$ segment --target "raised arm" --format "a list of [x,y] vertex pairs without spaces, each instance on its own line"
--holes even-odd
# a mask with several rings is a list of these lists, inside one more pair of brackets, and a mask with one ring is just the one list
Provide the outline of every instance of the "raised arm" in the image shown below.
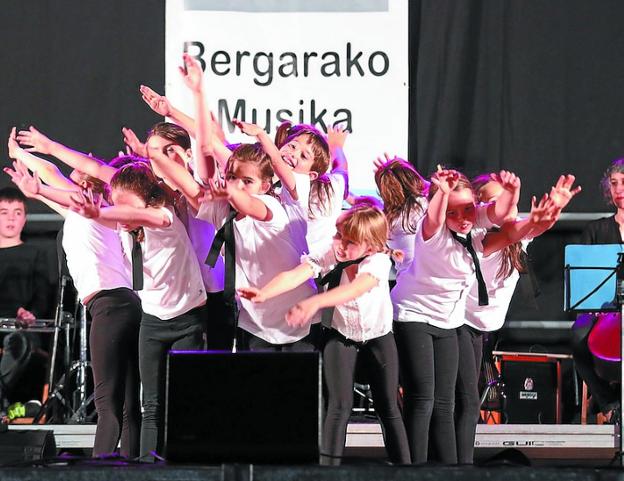
[[243,181],[239,179],[236,181],[223,182],[219,180],[211,181],[208,185],[208,189],[204,195],[204,201],[212,201],[218,199],[226,199],[235,210],[242,216],[249,216],[257,220],[264,221],[270,221],[273,216],[272,212],[263,201],[258,198],[247,193],[243,188]]
[[284,293],[294,289],[314,276],[314,270],[308,262],[304,262],[292,270],[282,272],[276,276],[263,287],[259,289],[254,287],[246,287],[237,289],[240,296],[250,300],[255,303],[260,303]]
[[195,120],[172,105],[168,99],[163,95],[159,94],[149,87],[142,84],[139,89],[143,99],[150,108],[156,113],[164,117],[167,117],[173,120],[173,122],[184,128],[191,136],[195,138]]
[[530,214],[526,219],[507,222],[502,225],[500,231],[488,233],[483,241],[484,255],[487,256],[512,244],[519,242],[524,239],[528,239],[536,237],[552,227],[557,220],[561,211],[555,205],[551,198],[545,193],[537,203],[535,196],[532,199],[532,206]]
[[[196,136],[196,125],[195,120],[172,105],[168,99],[164,96],[159,94],[147,86],[141,84],[140,89],[143,100],[149,105],[152,110],[160,115],[171,118],[177,124],[186,129],[194,139]],[[210,116],[212,121],[213,135],[211,141],[215,159],[219,168],[223,173],[226,164],[232,152],[226,147],[227,142],[224,134],[211,111]]]
[[16,130],[13,126],[8,141],[8,153],[10,158],[21,161],[27,168],[36,173],[42,181],[51,186],[56,188],[67,189],[76,186],[72,181],[65,177],[55,164],[32,154],[19,146],[16,137]]
[[116,226],[117,224],[134,225],[156,228],[165,228],[171,225],[170,217],[166,214],[162,208],[150,207],[146,207],[140,208],[127,205],[118,205],[105,207],[101,207],[101,198],[95,199],[92,193],[88,192],[87,196],[81,193],[77,195],[72,195],[72,201],[70,208],[84,217],[94,219],[103,224],[109,226]]
[[132,152],[137,155],[144,158],[148,158],[146,144],[140,141],[140,140],[133,130],[127,127],[122,127],[122,133],[124,142],[131,151]]
[[[199,208],[200,199],[204,191],[185,167],[173,161],[160,152],[154,152],[151,158],[151,162],[154,169],[158,176],[162,177],[166,184],[173,189],[180,191],[186,198],[191,206],[196,210]],[[172,146],[180,156],[186,155],[180,146]]]
[[213,139],[213,124],[203,85],[203,74],[199,62],[187,54],[183,54],[184,67],[179,67],[179,70],[185,84],[193,94],[196,114],[196,138],[197,144],[195,154],[197,174],[204,184],[215,178],[217,169],[216,163],[214,158]]
[[319,309],[343,304],[360,296],[369,291],[379,284],[379,280],[367,273],[359,275],[352,281],[347,284],[342,284],[333,289],[320,294],[315,295],[300,302],[291,308],[286,315],[286,320],[289,326],[298,326],[306,324],[314,315]]
[[502,186],[503,190],[494,203],[489,206],[487,212],[490,221],[496,225],[501,225],[506,222],[515,220],[518,212],[517,205],[519,200],[521,183],[519,177],[512,173],[504,170],[497,174],[492,174],[491,178]]
[[296,190],[296,183],[294,173],[292,169],[283,159],[279,150],[273,141],[265,131],[257,125],[244,122],[237,119],[233,119],[233,123],[244,133],[250,136],[256,137],[262,146],[264,150],[270,157],[272,166],[276,175],[282,183],[283,187],[287,189],[293,198],[297,201],[298,197]]
[[344,125],[340,125],[336,126],[328,126],[327,139],[332,163],[331,168],[331,172],[335,174],[339,173],[344,177],[345,187],[344,200],[348,199],[349,195],[349,185],[348,164],[346,156],[344,152],[344,144],[348,135],[348,131],[344,129]]
[[65,216],[67,208],[72,202],[71,198],[72,194],[80,193],[80,188],[74,184],[70,184],[68,189],[61,189],[41,184],[37,171],[32,176],[26,165],[17,159],[13,164],[13,169],[9,168],[4,168],[4,172],[10,176],[12,181],[26,197],[42,201],[60,214]]
[[81,152],[75,151],[60,143],[50,139],[33,127],[32,126],[26,131],[20,131],[17,136],[18,142],[32,147],[28,150],[50,155],[54,156],[66,164],[86,174],[99,179],[108,184],[117,170],[100,160]]
[[432,176],[431,180],[432,184],[436,185],[438,188],[429,202],[427,212],[423,221],[423,229],[422,234],[425,241],[431,238],[435,235],[442,229],[446,222],[446,213],[450,192],[456,187],[458,180],[458,175],[456,171],[450,170],[443,170],[438,165],[438,171]]

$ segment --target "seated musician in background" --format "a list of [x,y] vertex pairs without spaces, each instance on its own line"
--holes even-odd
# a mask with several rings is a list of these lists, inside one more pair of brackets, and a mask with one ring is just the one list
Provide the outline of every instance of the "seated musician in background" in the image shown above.
[[[620,396],[620,386],[616,383],[620,378],[620,362],[613,362],[612,375],[608,376],[603,375],[605,362],[595,356],[592,352],[588,343],[592,329],[601,318],[607,319],[614,314],[579,314],[573,327],[572,340],[573,353],[576,370],[587,385],[592,398],[592,406],[595,413],[602,413],[607,422],[619,422]],[[624,158],[613,161],[602,177],[601,188],[606,201],[610,206],[614,206],[617,210],[614,215],[596,220],[589,223],[582,234],[580,243],[587,244],[623,244],[624,234]],[[617,336],[613,337],[612,341],[619,343],[620,335],[618,330]]]
[[[15,319],[16,326],[25,327],[34,323],[36,319],[47,314],[48,290],[49,289],[46,258],[42,250],[36,246],[22,242],[21,235],[26,222],[26,198],[18,189],[8,187],[0,189],[0,317]],[[4,411],[10,401],[14,401],[13,396],[17,383],[23,375],[31,356],[39,341],[37,335],[27,335],[24,330],[17,330],[4,337],[0,367],[0,410]]]

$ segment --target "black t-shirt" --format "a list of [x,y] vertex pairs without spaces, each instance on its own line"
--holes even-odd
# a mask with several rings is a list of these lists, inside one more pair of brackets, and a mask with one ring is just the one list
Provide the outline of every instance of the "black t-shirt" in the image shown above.
[[619,244],[623,243],[620,231],[619,225],[615,220],[615,215],[609,217],[595,220],[589,223],[581,235],[581,244]]
[[38,247],[25,243],[14,247],[0,248],[0,317],[15,318],[19,307],[23,307],[32,312],[38,319],[48,314],[47,309],[48,295],[47,264],[44,252]]

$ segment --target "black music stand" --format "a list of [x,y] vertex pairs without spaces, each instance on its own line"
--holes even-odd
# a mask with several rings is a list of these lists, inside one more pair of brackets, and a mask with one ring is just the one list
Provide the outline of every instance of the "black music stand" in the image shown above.
[[[624,359],[624,244],[604,244],[602,245],[568,245],[565,249],[565,311],[572,312],[619,311],[621,316],[620,337],[621,348],[620,353],[620,359]],[[620,419],[620,444],[618,453],[621,465],[624,466],[624,423]],[[620,378],[621,387],[620,396],[621,406],[624,405],[624,378]]]

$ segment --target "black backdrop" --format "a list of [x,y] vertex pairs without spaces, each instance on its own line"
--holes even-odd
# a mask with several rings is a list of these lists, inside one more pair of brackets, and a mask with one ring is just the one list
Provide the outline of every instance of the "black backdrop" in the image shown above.
[[[424,174],[432,171],[437,163],[463,168],[469,175],[503,167],[516,171],[524,180],[523,210],[527,210],[529,194],[542,192],[561,172],[575,172],[586,191],[569,209],[578,212],[605,211],[596,185],[608,161],[623,155],[624,98],[618,90],[624,78],[624,29],[620,28],[624,12],[624,2],[617,0],[422,0],[410,2],[410,159]],[[144,106],[137,92],[140,82],[164,90],[164,0],[143,0],[139,2],[80,0],[4,0],[0,17],[0,47],[2,54],[0,131],[7,132],[10,126],[34,124],[65,143],[104,157],[112,157],[122,145],[120,129],[124,124],[142,133],[158,118]]]
[[[624,3],[620,0],[410,0],[410,159],[423,174],[431,172],[437,163],[458,167],[470,175],[503,167],[516,171],[523,178],[522,210],[527,210],[529,195],[542,193],[562,171],[576,174],[585,191],[571,204],[569,212],[606,212],[597,183],[607,163],[623,154],[624,97],[618,90],[624,78],[624,28]],[[164,85],[164,0],[121,1],[69,0],[3,0],[0,18],[0,49],[3,66],[0,75],[0,133],[7,134],[10,126],[33,124],[67,144],[105,158],[114,156],[122,146],[120,127],[126,125],[143,134],[158,118],[141,102],[137,87],[143,82],[162,92]],[[561,311],[562,247],[576,236],[579,226],[566,225],[535,243],[533,248],[543,292],[539,310],[514,309],[510,317],[525,319],[566,318]],[[59,225],[47,223],[40,230],[49,232]],[[45,206],[32,205],[33,212],[46,212]],[[0,185],[9,184],[6,176],[0,176]],[[39,224],[29,222],[31,233]]]
[[606,211],[598,190],[598,181],[607,164],[616,157],[624,157],[624,97],[620,92],[624,71],[624,30],[621,25],[624,14],[624,3],[619,0],[422,0],[410,3],[412,14],[412,89],[411,159],[422,172],[431,172],[437,163],[457,166],[471,175],[504,167],[517,172],[523,179],[524,193],[521,208],[528,209],[530,195],[542,193],[561,172],[574,172],[586,191],[569,208],[576,212]]
[[[105,158],[113,157],[123,146],[121,126],[132,127],[140,135],[160,119],[145,106],[138,93],[139,84],[145,83],[162,92],[164,87],[164,0],[125,1],[121,0],[3,0],[0,16],[0,44],[2,63],[0,78],[0,132],[4,135],[13,126],[33,124],[52,137],[68,145]],[[48,211],[45,207],[33,203],[33,210]],[[0,186],[8,183],[6,176],[2,175]],[[6,163],[6,147],[3,146],[2,155]]]

